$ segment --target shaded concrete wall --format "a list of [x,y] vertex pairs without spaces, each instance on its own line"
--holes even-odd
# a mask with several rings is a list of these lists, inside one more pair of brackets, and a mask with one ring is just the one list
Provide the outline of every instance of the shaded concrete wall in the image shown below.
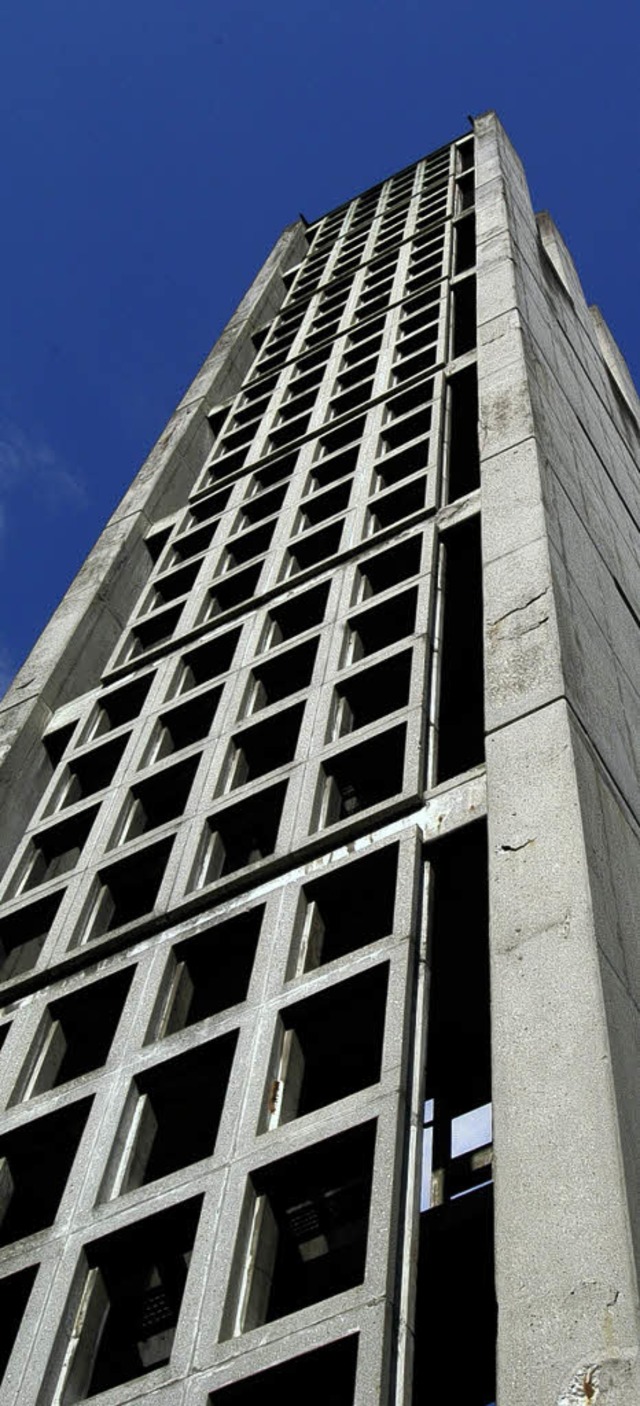
[[636,1101],[638,1070],[637,997],[633,956],[638,940],[628,870],[638,867],[637,815],[639,776],[632,735],[640,681],[637,625],[624,598],[638,600],[637,526],[640,518],[632,387],[624,380],[606,328],[588,310],[572,265],[549,217],[535,218],[520,164],[493,113],[477,120],[478,344],[484,559],[488,803],[489,807],[494,1045],[497,1288],[500,1310],[499,1403],[530,1397],[559,1403],[598,1400],[630,1403],[637,1399],[637,1285],[630,1226],[638,1151]]
[[237,392],[256,353],[251,335],[271,321],[286,294],[282,273],[299,261],[307,246],[301,220],[286,228],[206,359],[125,495],[0,703],[0,803],[4,815],[0,856],[1,873],[52,771],[40,741],[54,709],[95,686],[149,573],[150,561],[143,539],[152,525],[185,501],[213,440],[207,416],[210,410]]

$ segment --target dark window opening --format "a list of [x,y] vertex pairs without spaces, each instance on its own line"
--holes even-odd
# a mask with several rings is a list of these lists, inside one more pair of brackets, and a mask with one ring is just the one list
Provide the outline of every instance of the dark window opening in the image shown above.
[[278,656],[274,659],[254,668],[251,674],[249,711],[255,712],[287,697],[308,686],[311,682],[318,646],[318,638],[316,637]]
[[381,530],[398,522],[424,508],[426,493],[426,477],[424,476],[411,483],[386,494],[385,496],[374,499],[368,511],[368,518],[374,530]]
[[320,826],[330,825],[351,817],[402,792],[406,728],[402,726],[393,728],[374,738],[324,761],[321,771]]
[[320,443],[321,451],[324,456],[328,456],[339,450],[347,447],[355,441],[360,441],[364,430],[364,419],[350,421],[342,426],[322,436]]
[[302,520],[300,530],[317,525],[343,511],[348,505],[351,489],[351,480],[347,480],[336,487],[326,490],[307,499],[303,502],[300,509]]
[[191,521],[198,524],[209,522],[214,518],[218,518],[223,512],[227,505],[233,489],[233,485],[228,485],[190,505],[189,511]]
[[129,740],[129,734],[96,747],[92,751],[73,759],[65,769],[59,785],[56,789],[48,811],[58,810],[76,803],[109,786]]
[[43,737],[43,745],[48,758],[54,768],[57,765],[66,751],[75,730],[77,723],[74,719],[72,723],[54,730]]
[[99,1069],[106,1060],[118,1026],[134,973],[134,967],[128,967],[122,972],[118,972],[102,981],[95,981],[70,995],[65,995],[58,1001],[52,1001],[46,1012],[46,1027],[37,1065],[30,1079],[30,1097],[48,1088],[55,1088],[94,1069]]
[[288,481],[295,467],[298,455],[297,451],[267,465],[254,473],[251,480],[251,493],[257,493],[274,485],[280,483],[284,480]]
[[337,384],[341,392],[360,385],[364,381],[370,383],[376,369],[377,359],[376,355],[371,355],[364,361],[349,369],[342,370],[338,376]]
[[475,277],[468,277],[454,287],[452,294],[453,302],[453,337],[452,354],[454,358],[462,355],[476,348],[476,292]]
[[131,631],[128,654],[128,658],[135,658],[140,654],[157,646],[171,638],[177,625],[183,606],[182,605],[161,609],[149,619],[138,625]]
[[186,654],[183,661],[180,692],[188,691],[225,673],[231,668],[240,636],[240,629],[227,631]]
[[222,876],[230,874],[270,856],[275,850],[287,786],[285,781],[256,793],[219,813],[209,821],[209,838],[206,848],[201,883],[208,883]]
[[98,877],[101,887],[96,897],[95,908],[90,921],[90,937],[96,937],[152,912],[155,904],[173,842],[173,836],[117,862],[100,872]]
[[471,215],[462,220],[455,226],[456,236],[455,274],[459,274],[473,267],[476,261],[476,239],[475,216]]
[[161,715],[158,721],[158,730],[154,734],[149,761],[156,761],[202,739],[208,735],[222,694],[222,688],[214,688],[208,692],[172,709]]
[[238,786],[254,780],[292,761],[295,755],[304,708],[303,703],[279,712],[276,716],[246,728],[232,738],[232,742],[235,752],[231,766],[232,787]]
[[[410,358],[397,362],[393,368],[393,381],[394,385],[410,380],[417,376],[422,376],[434,367],[437,357],[437,346],[435,340],[433,344]],[[434,327],[434,339],[437,334],[437,327]]]
[[283,502],[288,488],[288,482],[253,497],[244,500],[241,511],[241,519],[237,528],[243,528],[250,524],[254,524],[271,515],[277,513]]
[[172,526],[168,526],[160,529],[149,534],[144,540],[147,551],[153,563],[158,561],[171,534],[172,530]]
[[257,589],[262,569],[262,559],[253,565],[238,572],[231,577],[217,581],[209,593],[209,608],[208,613],[210,617],[224,612],[251,599]]
[[244,448],[232,453],[225,453],[222,443],[216,453],[216,462],[209,467],[208,480],[214,484],[240,469],[244,465],[249,449]]
[[[432,867],[434,893],[429,943],[430,993],[425,1099],[434,1105],[428,1114],[433,1124],[431,1162],[439,1182],[436,1195],[429,1197],[428,1188],[423,1187],[423,1203],[451,1199],[492,1177],[485,1158],[469,1158],[462,1149],[466,1143],[472,1152],[492,1141],[486,1111],[491,1100],[490,1006],[488,927],[488,861],[485,823],[481,821],[462,828],[427,848],[426,855]],[[472,1148],[474,1126],[480,1139]]]
[[449,380],[450,410],[450,437],[448,499],[452,502],[477,488],[480,482],[480,463],[479,458],[477,369],[474,365],[455,375]]
[[457,201],[457,212],[461,213],[473,207],[475,198],[474,193],[474,175],[472,171],[460,177],[456,183]]
[[[432,411],[432,404],[428,403],[422,409],[393,424],[386,425],[381,434],[381,440],[385,452],[397,448],[429,433],[431,427]],[[427,388],[431,391],[431,382],[421,384],[420,389],[426,392]],[[427,398],[423,392],[423,400]]]
[[5,981],[31,970],[37,961],[55,917],[63,896],[64,890],[45,899],[25,905],[13,913],[0,919],[0,980]]
[[383,649],[413,633],[415,629],[417,598],[416,588],[401,592],[395,597],[360,613],[349,622],[351,662]]
[[432,319],[426,326],[423,316],[420,317],[419,330],[415,332],[409,332],[400,339],[397,346],[397,356],[412,359],[414,354],[430,346],[437,337],[439,317],[439,307],[434,307]]
[[303,1401],[308,1406],[353,1406],[358,1340],[356,1334],[299,1356],[214,1392],[209,1397],[210,1406],[265,1406],[265,1402],[278,1401],[283,1406],[292,1406]]
[[375,319],[365,327],[361,328],[354,328],[349,330],[349,345],[352,346],[359,344],[367,340],[374,335],[382,335],[384,328],[384,318],[380,317]]
[[327,460],[322,460],[313,467],[311,475],[315,489],[324,489],[347,475],[351,475],[355,468],[361,446],[357,444]]
[[267,551],[272,539],[275,522],[267,522],[261,526],[245,532],[232,540],[226,548],[224,560],[225,570],[240,565]]
[[279,408],[278,414],[280,423],[285,423],[295,418],[306,411],[310,411],[316,401],[316,388],[312,387],[308,389],[297,387],[295,393],[289,392],[287,399]]
[[280,1012],[274,1062],[267,1085],[265,1106],[266,1126],[270,1127],[299,1117],[337,1101],[378,1082],[381,1069],[388,977],[388,968],[386,964],[333,986],[328,990],[286,1008]]
[[437,777],[441,781],[460,774],[484,760],[484,691],[481,553],[479,521],[476,517],[454,528],[443,537],[444,579],[440,690],[438,720]]
[[368,1224],[376,1123],[369,1123],[329,1139],[254,1172],[250,1178],[256,1195],[256,1209],[260,1224],[254,1228],[260,1273],[252,1276],[242,1315],[244,1331],[263,1322],[270,1322],[362,1283],[365,1271]]
[[98,707],[99,711],[94,725],[91,729],[91,735],[96,736],[117,728],[138,717],[148,694],[152,682],[155,676],[153,672],[149,672],[143,677],[101,696]]
[[78,991],[51,1003],[46,1010],[35,1055],[17,1091],[19,1098],[30,1097],[68,1082],[102,1066],[107,1059],[132,980],[133,971],[131,967],[108,978],[90,984]]
[[85,1099],[41,1118],[33,1120],[0,1138],[0,1162],[2,1166],[2,1184],[0,1190],[0,1243],[5,1245],[35,1233],[51,1225],[55,1218],[91,1107],[91,1099]]
[[117,1191],[121,1194],[159,1179],[213,1155],[237,1040],[237,1030],[136,1075],[134,1082],[137,1099],[131,1102],[130,1117],[137,1130],[131,1146],[127,1142],[126,1165],[119,1169]]
[[38,1268],[36,1264],[0,1279],[0,1321],[2,1325],[2,1335],[0,1341],[0,1383],[2,1382],[22,1321],[36,1276]]
[[269,451],[283,448],[294,442],[306,433],[311,417],[310,413],[304,413],[300,417],[271,430],[269,437]]
[[459,166],[461,171],[466,171],[474,166],[474,139],[471,137],[456,147]]
[[343,735],[368,725],[399,709],[407,706],[409,699],[412,655],[409,649],[374,667],[360,671],[335,689],[331,732],[334,737]]
[[297,635],[323,622],[329,591],[329,583],[327,582],[298,595],[282,605],[271,610],[269,614],[270,628],[269,642],[272,646]]
[[[344,352],[343,366],[353,368],[354,373],[362,374],[362,366],[369,358],[377,357],[381,344],[381,336],[375,332],[371,336],[371,327],[368,323],[366,330],[370,339],[363,343],[357,343]],[[354,341],[352,336],[349,341]]]
[[169,1035],[208,1018],[245,1000],[248,991],[264,910],[263,906],[258,906],[222,922],[180,943],[173,949],[168,997],[163,1000],[157,1023],[153,1023],[150,1038],[154,1039]]
[[383,552],[369,558],[359,566],[358,571],[362,586],[362,594],[364,598],[378,594],[397,585],[419,573],[421,568],[422,538],[416,535],[408,540]]
[[390,487],[417,472],[426,470],[428,462],[429,444],[428,440],[413,445],[393,455],[386,456],[376,464],[376,476],[381,487]]
[[124,813],[116,829],[113,843],[123,843],[138,835],[144,834],[170,821],[183,814],[200,759],[199,755],[178,764],[164,768],[155,775],[132,788],[127,801]]
[[63,1398],[66,1406],[145,1374],[169,1362],[203,1198],[196,1197],[119,1230],[85,1247],[88,1273],[85,1285],[85,1308],[80,1334],[69,1368]]
[[291,571],[295,573],[307,569],[318,564],[334,554],[339,550],[345,521],[341,520],[328,527],[298,539],[288,549],[288,558],[291,564]]
[[421,1216],[418,1258],[416,1313],[414,1339],[415,1349],[412,1406],[420,1406],[427,1400],[446,1401],[451,1392],[451,1362],[446,1355],[433,1351],[433,1344],[447,1341],[451,1328],[451,1314],[455,1313],[457,1349],[465,1363],[472,1364],[464,1390],[465,1406],[493,1406],[496,1400],[495,1358],[497,1323],[493,1260],[493,1199],[491,1186],[455,1202],[435,1209]]
[[333,395],[330,404],[331,415],[336,418],[358,408],[371,398],[373,386],[373,379],[362,380],[358,385]]
[[201,562],[194,562],[181,566],[164,576],[157,578],[152,584],[153,597],[148,604],[148,609],[157,609],[168,603],[185,595],[191,590],[200,569]]
[[69,819],[51,827],[37,835],[32,842],[27,875],[20,887],[22,891],[27,891],[70,871],[76,864],[90,831],[98,811],[97,807],[92,807]]

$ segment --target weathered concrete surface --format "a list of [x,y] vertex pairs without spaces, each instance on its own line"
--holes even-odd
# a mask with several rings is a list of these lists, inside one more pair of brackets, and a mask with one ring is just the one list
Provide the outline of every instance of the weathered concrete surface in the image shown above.
[[[636,1110],[640,1046],[628,866],[638,867],[638,839],[620,793],[635,807],[640,781],[631,735],[634,700],[640,693],[637,643],[613,573],[627,595],[638,600],[637,531],[640,507],[632,447],[613,422],[620,414],[600,348],[604,334],[585,305],[576,273],[548,216],[535,223],[521,166],[493,113],[476,121],[478,254],[478,359],[481,434],[485,609],[488,813],[489,817],[495,1104],[497,1293],[500,1305],[498,1406],[523,1397],[558,1403],[604,1401],[631,1405],[638,1400],[638,1298],[630,1219],[637,1211],[638,1120]],[[612,843],[625,861],[609,863]]]

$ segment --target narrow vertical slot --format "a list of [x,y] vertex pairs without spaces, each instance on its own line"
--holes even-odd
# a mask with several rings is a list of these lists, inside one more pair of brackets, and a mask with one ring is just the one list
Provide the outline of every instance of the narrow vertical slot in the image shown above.
[[441,546],[444,582],[438,719],[437,782],[460,774],[484,760],[484,701],[480,524],[479,517],[474,517],[446,532]]
[[479,457],[477,369],[474,365],[452,377],[449,382],[449,417],[448,501],[452,502],[477,488],[480,482],[480,462]]

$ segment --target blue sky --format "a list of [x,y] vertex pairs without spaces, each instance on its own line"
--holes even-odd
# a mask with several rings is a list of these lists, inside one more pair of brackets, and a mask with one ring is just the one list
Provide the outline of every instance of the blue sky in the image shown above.
[[637,59],[640,13],[616,0],[604,6],[545,0],[525,7],[494,1],[438,6],[425,0],[271,0],[127,0],[8,0],[0,20],[0,104],[4,209],[0,230],[0,271],[3,311],[0,338],[0,685],[18,667],[277,235],[301,211],[312,218],[467,129],[466,115],[496,108],[525,164],[537,208],[550,208],[574,254],[589,300],[599,303],[638,380],[640,369],[636,251],[639,220]]

